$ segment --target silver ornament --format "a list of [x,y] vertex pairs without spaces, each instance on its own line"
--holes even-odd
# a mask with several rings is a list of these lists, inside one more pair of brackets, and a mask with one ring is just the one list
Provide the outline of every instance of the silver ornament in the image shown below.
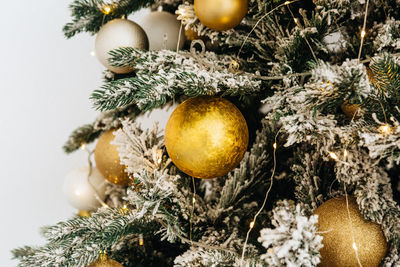
[[88,178],[89,171],[89,167],[81,167],[70,172],[65,178],[63,187],[63,191],[69,203],[74,207],[79,210],[83,210],[92,211],[101,206],[101,204],[97,198],[98,196],[101,201],[104,201],[105,197],[105,191],[106,181],[97,168],[93,168],[90,176]]
[[115,67],[110,65],[108,61],[109,55],[108,53],[112,50],[123,47],[131,47],[141,49],[148,49],[148,39],[145,32],[139,25],[132,21],[124,19],[115,19],[102,26],[96,37],[95,44],[95,52],[97,57],[102,64],[111,71],[119,74],[128,73],[134,70],[130,67]]
[[185,40],[185,36],[183,26],[181,30],[181,22],[177,20],[177,16],[167,12],[153,12],[144,17],[140,23],[147,35],[149,40],[149,49],[152,50],[163,50],[161,49],[176,50],[177,48],[178,40],[179,38],[179,43],[178,48],[182,50]]

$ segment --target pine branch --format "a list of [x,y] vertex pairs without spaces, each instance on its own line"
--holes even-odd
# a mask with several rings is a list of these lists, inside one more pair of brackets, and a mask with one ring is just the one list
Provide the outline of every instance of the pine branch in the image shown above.
[[[63,31],[66,37],[70,38],[81,32],[87,32],[94,34],[98,31],[103,24],[113,19],[128,15],[144,7],[148,7],[157,0],[74,0],[70,6],[72,21],[68,23],[63,27]],[[109,13],[105,9],[106,7],[110,8],[110,13],[106,15],[105,13]]]
[[19,266],[52,266],[56,263],[60,266],[86,266],[97,258],[100,251],[108,250],[122,238],[127,235],[151,232],[158,228],[157,224],[152,223],[142,218],[138,218],[133,215],[124,216],[118,209],[104,209],[95,213],[89,218],[77,217],[50,227],[43,228],[43,234],[48,239],[48,243],[44,246],[35,248],[27,247],[13,251],[15,257],[20,260]]
[[[205,58],[200,61],[196,60],[190,53],[184,52],[177,53],[172,51],[165,50],[159,51],[141,51],[130,48],[121,48],[111,53],[112,57],[110,61],[117,65],[134,65],[136,70],[135,75],[137,76],[113,81],[104,84],[99,90],[95,90],[91,98],[93,99],[95,107],[101,110],[108,110],[123,107],[129,104],[135,104],[140,110],[144,111],[161,106],[170,100],[182,95],[191,97],[201,95],[214,95],[220,93],[227,95],[241,96],[257,93],[260,89],[261,82],[248,73],[235,73],[228,70],[232,58],[228,57],[218,56],[211,52],[207,52]],[[129,58],[129,52],[132,56]]]
[[381,93],[383,95],[394,98],[399,97],[398,95],[400,90],[400,67],[394,63],[393,59],[389,56],[385,55],[382,59],[373,61],[371,65],[371,69],[373,73],[373,85],[377,87],[377,88]]
[[218,202],[212,213],[214,217],[213,220],[215,220],[230,209],[232,206],[237,207],[241,204],[240,202],[245,200],[246,196],[245,192],[250,192],[254,189],[260,186],[266,187],[269,183],[266,179],[268,173],[265,170],[267,166],[271,163],[271,156],[268,152],[273,143],[274,131],[273,126],[268,124],[267,122],[263,122],[263,127],[257,134],[256,139],[249,152],[247,152],[241,162],[239,167],[230,172],[226,177],[224,186],[222,188]]
[[90,143],[94,141],[100,135],[101,131],[97,130],[95,130],[92,124],[87,124],[80,127],[73,131],[68,139],[68,140],[63,147],[63,150],[68,154],[80,148],[82,145]]
[[[295,192],[295,196],[297,201],[301,204],[305,214],[311,215],[314,209],[321,205],[323,201],[323,196],[320,190],[320,184],[321,180],[320,175],[327,176],[327,172],[325,167],[324,162],[318,152],[310,153],[303,151],[308,151],[306,145],[301,146],[295,153],[295,161],[293,165],[292,163],[291,169],[293,173],[293,179],[296,183]],[[325,176],[323,180],[327,180]]]
[[65,144],[64,143],[63,149],[67,154],[71,153],[77,150],[82,146],[90,143],[97,139],[103,131],[117,128],[121,126],[121,121],[128,118],[134,119],[140,112],[133,104],[124,108],[106,112],[104,112],[91,124],[87,124],[80,127],[73,131]]

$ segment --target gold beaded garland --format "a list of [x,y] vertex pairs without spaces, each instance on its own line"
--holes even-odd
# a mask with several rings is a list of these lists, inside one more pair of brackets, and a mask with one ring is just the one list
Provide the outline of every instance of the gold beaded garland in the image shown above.
[[[378,267],[387,250],[387,242],[379,225],[375,223],[364,220],[361,214],[356,201],[354,197],[348,197],[349,210],[351,222],[349,220],[345,196],[328,200],[315,210],[314,215],[318,215],[318,231],[323,237],[322,242],[324,246],[320,251],[321,255],[321,262],[319,266],[324,267],[359,267],[356,251],[363,267]],[[352,236],[354,237],[354,244]]]
[[125,170],[125,166],[120,164],[120,159],[118,151],[116,146],[111,144],[115,137],[113,134],[113,130],[110,130],[103,133],[98,140],[95,150],[94,154],[96,165],[99,170],[104,177],[109,181],[115,184],[120,185],[128,185],[129,181],[129,177]]
[[175,109],[168,121],[165,131],[165,144],[169,155],[173,162],[180,170],[193,177],[206,179],[223,176],[237,166],[243,157],[248,145],[248,130],[246,122],[243,116],[240,112],[232,103],[225,99],[216,97],[206,96],[201,96],[186,100]]

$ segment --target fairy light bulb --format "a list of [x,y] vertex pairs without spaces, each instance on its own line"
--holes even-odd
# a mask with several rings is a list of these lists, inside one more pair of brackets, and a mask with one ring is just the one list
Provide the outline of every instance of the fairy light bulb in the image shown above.
[[338,158],[337,155],[333,152],[329,152],[330,157],[335,160],[339,159]]
[[386,124],[379,127],[379,132],[384,135],[388,135],[392,133],[392,129],[390,125]]
[[352,246],[355,251],[358,251],[358,249],[355,242],[353,242]]
[[90,54],[90,56],[94,57],[95,55],[96,57],[95,51],[91,51]]
[[144,243],[143,234],[140,234],[139,237],[139,245],[142,246],[143,246]]
[[277,143],[274,143],[273,146],[274,149],[277,149]]
[[193,196],[192,200],[193,205],[196,201],[194,197]]
[[362,30],[361,33],[361,38],[364,38],[366,34],[365,30]]
[[255,222],[253,220],[250,224],[250,228],[251,230],[254,226]]
[[344,157],[347,158],[348,156],[348,151],[345,149],[343,153]]
[[111,12],[111,7],[109,6],[105,6],[103,9],[103,13],[107,15]]
[[85,144],[82,144],[80,148],[81,150],[85,150],[86,146]]

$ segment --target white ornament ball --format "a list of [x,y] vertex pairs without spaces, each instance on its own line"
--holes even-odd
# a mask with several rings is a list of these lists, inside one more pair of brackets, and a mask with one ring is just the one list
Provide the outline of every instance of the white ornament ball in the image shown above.
[[181,22],[177,20],[177,16],[170,13],[161,11],[162,12],[153,12],[144,17],[141,22],[141,25],[148,37],[149,41],[149,50],[160,50],[165,49],[172,50],[176,50],[178,42],[179,34],[180,31],[180,39],[178,48],[182,50],[185,40],[185,36],[183,26],[181,30]]
[[66,177],[64,181],[63,189],[64,193],[67,198],[68,202],[75,208],[79,210],[83,210],[92,211],[101,206],[101,203],[97,200],[96,195],[96,191],[99,198],[104,202],[105,196],[105,190],[106,182],[104,178],[97,168],[92,168],[92,173],[88,178],[89,171],[89,167],[81,167],[70,172]]
[[102,26],[96,37],[95,44],[95,53],[100,62],[107,68],[111,71],[120,74],[128,73],[134,70],[132,67],[119,67],[111,66],[108,61],[110,56],[108,53],[113,50],[124,47],[131,47],[141,49],[148,49],[148,39],[145,32],[139,25],[132,21],[124,19],[115,19],[110,21],[106,24]]

